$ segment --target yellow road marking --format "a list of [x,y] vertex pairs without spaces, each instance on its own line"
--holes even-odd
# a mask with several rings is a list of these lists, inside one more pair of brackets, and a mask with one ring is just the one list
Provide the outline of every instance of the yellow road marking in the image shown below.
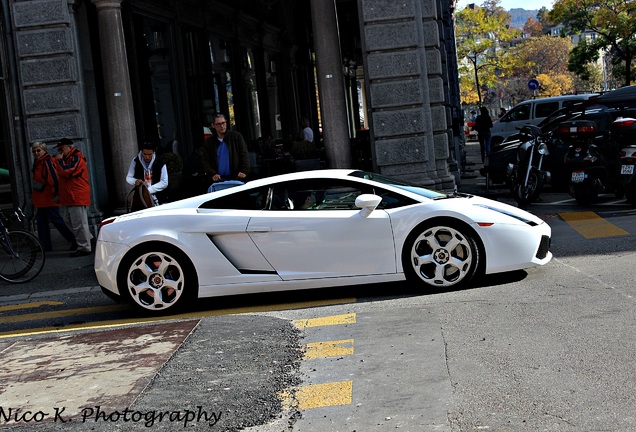
[[27,309],[33,309],[38,308],[42,306],[55,306],[64,304],[63,302],[53,301],[47,301],[43,302],[38,302],[22,304],[4,306],[0,307],[0,312]]
[[16,315],[0,318],[0,324],[15,323],[20,322],[40,320],[65,317],[71,316],[92,314],[125,310],[129,309],[129,306],[125,305],[113,305],[111,306],[106,306],[83,308],[62,310],[46,312],[27,314]]
[[350,355],[354,353],[354,339],[349,339],[347,340],[340,340],[323,342],[309,343],[306,345],[306,349],[304,357],[305,359],[309,359]]
[[299,328],[309,328],[313,327],[335,325],[352,324],[356,322],[356,313],[351,313],[349,314],[338,315],[318,318],[298,320],[294,320],[293,324]]
[[565,212],[559,214],[565,221],[584,237],[589,239],[596,238],[628,235],[629,233],[608,222],[608,221],[593,212]]
[[331,406],[348,405],[352,403],[352,380],[347,381],[324,383],[297,387],[290,392],[284,392],[279,395],[285,409],[289,409],[293,408],[301,410]]
[[[354,298],[344,298],[335,300],[325,301],[296,302],[292,303],[249,307],[231,308],[219,310],[201,311],[161,317],[131,318],[70,325],[65,327],[59,327],[53,328],[49,327],[20,330],[0,333],[0,339],[21,336],[29,336],[50,333],[57,333],[76,330],[97,329],[101,329],[136,325],[170,320],[185,319],[194,319],[215,316],[231,315],[282,310],[300,309],[330,305],[353,303],[357,300]],[[131,307],[123,305],[109,306],[96,308],[74,309],[76,315],[80,315],[91,313],[85,311],[93,309],[100,309],[113,308],[112,311],[116,308],[126,309]],[[57,316],[68,316],[69,314],[59,315],[67,311],[61,311],[56,315],[47,318],[54,318]],[[19,315],[29,317],[40,314]]]

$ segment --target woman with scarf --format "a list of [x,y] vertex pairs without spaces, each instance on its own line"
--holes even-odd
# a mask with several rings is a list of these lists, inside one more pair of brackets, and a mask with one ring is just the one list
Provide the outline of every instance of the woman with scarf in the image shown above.
[[155,146],[150,142],[144,142],[138,155],[131,162],[126,179],[127,183],[136,187],[143,183],[147,188],[155,206],[164,203],[162,192],[168,187],[168,174],[166,166],[162,159],[155,154]]

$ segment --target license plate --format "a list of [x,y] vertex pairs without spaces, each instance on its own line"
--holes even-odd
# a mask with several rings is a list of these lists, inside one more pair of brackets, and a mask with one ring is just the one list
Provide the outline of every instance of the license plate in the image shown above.
[[622,165],[621,168],[621,174],[623,174],[632,175],[634,172],[634,165]]
[[572,183],[581,183],[584,181],[585,177],[585,171],[574,171],[573,173],[572,171],[572,175],[571,179]]

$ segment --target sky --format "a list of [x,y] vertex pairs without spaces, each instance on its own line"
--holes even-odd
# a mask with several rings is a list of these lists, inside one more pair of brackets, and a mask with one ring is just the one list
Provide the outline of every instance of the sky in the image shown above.
[[[538,10],[544,6],[549,9],[551,9],[553,4],[553,0],[535,0],[531,1],[525,0],[501,0],[500,4],[504,9],[509,10],[513,8],[522,8],[528,10]],[[467,4],[474,3],[478,5],[482,4],[484,0],[459,0],[457,4],[457,9],[459,10],[464,8]]]

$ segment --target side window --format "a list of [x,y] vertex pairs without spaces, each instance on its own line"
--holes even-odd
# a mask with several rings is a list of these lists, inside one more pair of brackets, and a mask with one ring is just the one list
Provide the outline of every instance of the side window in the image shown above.
[[226,209],[249,210],[261,210],[265,208],[267,196],[268,188],[256,188],[238,193],[234,193],[205,202],[199,208],[214,209]]
[[535,118],[541,118],[546,117],[550,114],[559,109],[559,102],[553,102],[537,103],[535,107]]
[[526,104],[515,107],[509,113],[509,121],[518,121],[529,120],[530,116],[530,104]]
[[377,195],[382,197],[382,201],[378,207],[380,209],[390,209],[402,207],[418,203],[416,201],[407,197],[382,189],[376,188],[374,192]]
[[355,183],[342,180],[324,179],[306,179],[278,185],[273,189],[271,210],[347,210],[358,209],[355,205],[355,200],[361,193],[372,193],[372,191],[363,191],[363,189],[369,189]]

